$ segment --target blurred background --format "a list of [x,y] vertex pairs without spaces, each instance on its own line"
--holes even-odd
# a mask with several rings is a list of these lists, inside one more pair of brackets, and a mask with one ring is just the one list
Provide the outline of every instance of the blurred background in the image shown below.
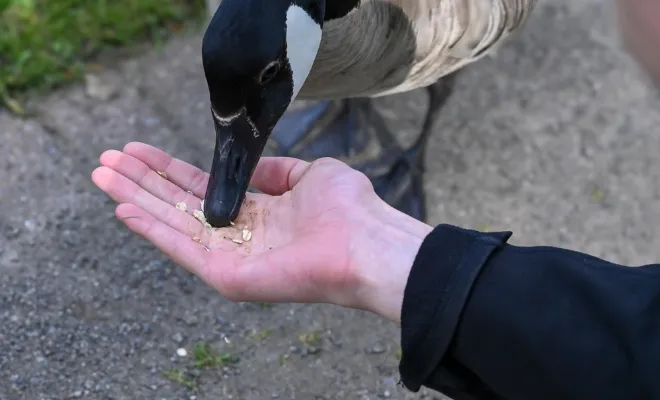
[[[215,136],[208,111],[208,94],[201,66],[201,36],[209,10],[204,0],[0,0],[0,341],[0,399],[442,399],[431,390],[412,395],[398,386],[399,333],[397,327],[366,313],[322,306],[229,303],[114,220],[114,203],[92,185],[89,177],[102,151],[136,140],[147,142],[205,169],[210,164]],[[660,160],[660,98],[652,80],[660,81],[660,28],[654,23],[660,15],[658,2],[647,0],[540,0],[523,30],[494,56],[467,67],[459,76],[455,92],[437,120],[429,146],[426,181],[430,224],[447,223],[480,230],[511,230],[513,244],[562,246],[633,265],[660,261]],[[416,91],[379,100],[379,107],[404,138],[419,122],[425,97]]]
[[97,71],[104,67],[94,62],[103,51],[148,42],[157,47],[174,33],[181,31],[186,23],[203,21],[203,17],[207,15],[205,0],[128,0],[106,1],[58,0],[0,0],[0,56],[0,94],[5,106],[18,113],[23,112],[21,105],[11,96],[27,90],[52,89],[80,78],[87,71]]

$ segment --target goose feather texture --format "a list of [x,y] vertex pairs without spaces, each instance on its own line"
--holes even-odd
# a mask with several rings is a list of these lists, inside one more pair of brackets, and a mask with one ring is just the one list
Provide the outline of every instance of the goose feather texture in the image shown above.
[[537,0],[363,0],[359,6],[344,17],[324,23],[322,42],[311,72],[299,94],[298,99],[331,99],[355,97],[378,97],[407,91],[431,85],[441,78],[494,52],[523,26]]

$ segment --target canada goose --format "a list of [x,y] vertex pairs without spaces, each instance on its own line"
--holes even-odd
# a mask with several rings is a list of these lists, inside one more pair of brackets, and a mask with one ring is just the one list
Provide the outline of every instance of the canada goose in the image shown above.
[[[238,214],[252,174],[269,138],[276,142],[277,154],[309,159],[327,156],[343,159],[370,178],[378,194],[395,207],[419,219],[425,218],[422,178],[422,151],[430,132],[430,122],[450,92],[449,86],[437,81],[494,51],[525,22],[536,0],[222,0],[206,29],[202,44],[203,67],[210,94],[211,109],[216,135],[215,151],[203,210],[211,226],[227,226]],[[426,122],[416,143],[406,152],[396,144],[395,136],[388,132],[379,116],[370,107],[370,98],[398,93],[427,86],[431,97]],[[302,110],[287,110],[294,99],[317,99],[325,100]],[[364,160],[365,149],[375,143],[383,150],[375,157]]]

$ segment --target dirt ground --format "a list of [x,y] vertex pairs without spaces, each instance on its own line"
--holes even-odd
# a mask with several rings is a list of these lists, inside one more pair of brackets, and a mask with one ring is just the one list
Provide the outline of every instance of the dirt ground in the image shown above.
[[[442,399],[430,390],[413,395],[397,385],[398,328],[371,315],[329,306],[233,304],[220,297],[121,226],[113,217],[114,204],[92,185],[89,176],[101,151],[135,140],[148,142],[206,169],[211,159],[214,136],[207,105],[207,91],[200,64],[200,36],[178,37],[163,47],[98,75],[99,82],[75,86],[37,100],[38,116],[22,121],[0,111],[0,317],[0,399],[352,399]],[[456,91],[439,118],[428,151],[427,189],[431,224],[445,222],[471,228],[514,231],[513,244],[562,246],[633,265],[660,261],[660,170],[657,152],[660,147],[660,96],[621,47],[610,3],[596,0],[541,1],[523,32],[494,57],[470,66],[460,75]],[[379,100],[387,115],[403,117],[402,136],[413,128],[403,126],[418,117],[425,96],[417,92]],[[209,344],[219,355],[202,350]],[[181,347],[188,352],[183,358],[176,353]]]

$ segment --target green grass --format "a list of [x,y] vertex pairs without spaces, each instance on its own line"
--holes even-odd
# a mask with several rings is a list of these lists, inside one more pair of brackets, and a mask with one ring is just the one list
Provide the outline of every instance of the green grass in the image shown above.
[[175,369],[171,369],[164,372],[163,375],[165,378],[176,384],[178,384],[194,392],[198,391],[198,385],[196,377],[192,376],[181,370]]
[[394,349],[394,354],[395,358],[399,361],[401,361],[402,357],[402,350],[400,346],[399,346]]
[[604,192],[601,188],[596,186],[592,189],[591,198],[594,203],[600,203],[604,200],[605,196]]
[[201,342],[195,345],[192,352],[191,362],[179,369],[169,369],[163,373],[163,377],[174,383],[182,386],[194,392],[199,391],[200,377],[199,372],[195,373],[195,370],[200,371],[212,369],[219,367],[227,367],[234,366],[240,361],[239,358],[229,353],[221,353],[212,348],[210,344]]
[[316,347],[320,345],[321,341],[321,334],[316,331],[312,331],[314,332],[301,333],[298,337],[299,340],[304,346],[309,347]]
[[193,357],[196,368],[201,369],[211,367],[225,366],[235,364],[238,360],[232,355],[228,353],[217,353],[209,344],[203,343],[198,343],[193,350]]
[[193,20],[200,21],[205,14],[205,0],[0,0],[0,102],[19,114],[22,108],[13,98],[25,91],[35,89],[51,89],[65,83],[79,79],[86,69],[90,67],[88,63],[106,49],[146,42],[158,43],[173,33],[182,29],[184,23]]

